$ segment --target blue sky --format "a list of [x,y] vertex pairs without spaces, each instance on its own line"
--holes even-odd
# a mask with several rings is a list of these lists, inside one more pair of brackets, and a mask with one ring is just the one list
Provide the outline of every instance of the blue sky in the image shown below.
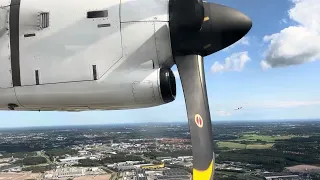
[[[293,119],[320,119],[320,60],[320,32],[320,6],[317,0],[284,0],[280,1],[256,0],[246,0],[245,2],[237,0],[217,0],[213,2],[236,8],[246,14],[253,20],[253,27],[247,36],[232,46],[226,49],[205,58],[205,68],[207,85],[212,121],[233,120],[270,120]],[[0,127],[41,126],[86,124],[98,124],[140,122],[164,122],[187,121],[185,106],[180,81],[177,76],[177,97],[175,101],[169,104],[151,108],[132,110],[110,111],[98,111],[74,113],[62,112],[0,112]],[[237,111],[233,109],[242,106],[243,110]]]

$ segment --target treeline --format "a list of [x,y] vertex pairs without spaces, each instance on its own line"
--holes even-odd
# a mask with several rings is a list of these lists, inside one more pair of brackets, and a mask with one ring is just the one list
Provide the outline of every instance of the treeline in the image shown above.
[[45,173],[43,172],[51,170],[55,168],[56,167],[52,165],[49,165],[45,166],[34,166],[28,167],[21,169],[24,171],[32,171],[32,173]]
[[82,159],[78,161],[80,163],[74,166],[85,167],[91,167],[103,165],[101,163],[101,161],[88,159]]
[[66,148],[64,149],[54,149],[48,150],[44,153],[46,153],[46,155],[51,156],[62,156],[66,154],[73,155],[77,154],[77,151],[72,149]]
[[36,165],[40,164],[47,163],[47,160],[43,157],[27,157],[23,159],[22,162],[23,165]]
[[268,142],[258,139],[257,140],[253,141],[255,140],[249,141],[244,140],[242,141],[238,141],[238,143],[247,145],[254,144],[262,144],[263,145],[268,144]]
[[[137,131],[130,131],[130,133],[125,134],[121,134],[120,140],[131,139],[136,139],[151,138],[149,139],[156,138],[183,138],[190,139],[190,135],[185,134],[186,131],[184,130],[178,130],[172,131],[172,129],[167,129],[166,127],[162,128],[150,126],[148,127],[144,127],[143,130],[145,131],[138,131],[138,129],[135,130]],[[118,138],[119,140],[119,136],[114,138]]]
[[24,158],[30,156],[34,156],[37,154],[34,152],[18,152],[14,153],[3,153],[1,157],[2,158],[8,158],[12,157],[17,158]]
[[[219,138],[222,136],[229,135],[240,135],[246,132],[256,132],[260,134],[261,135],[298,135],[296,136],[315,134],[319,132],[319,129],[320,123],[315,121],[315,122],[284,122],[278,123],[272,122],[266,123],[268,122],[247,122],[217,123],[213,124],[213,135],[216,140],[232,140],[230,139],[223,139]],[[288,123],[290,123],[296,127],[292,129],[292,126],[287,126]]]
[[296,158],[302,157],[304,159],[300,160],[299,158],[299,162],[301,162],[311,164],[319,164],[320,162],[320,136],[311,136],[307,138],[299,137],[281,141],[277,141],[274,147],[277,150],[283,152],[287,154],[290,154]]
[[20,144],[15,144],[10,142],[0,143],[0,151],[4,151],[10,153],[26,152],[39,151],[43,148],[41,144],[37,144],[38,142],[29,140],[31,141],[24,142],[18,143]]
[[[45,139],[40,140],[42,141],[32,139],[28,139],[24,141],[18,143],[12,142],[0,142],[0,151],[9,152],[9,153],[24,152],[29,152],[45,150],[49,150],[57,148],[61,148],[61,149],[72,146],[72,145],[85,144],[89,144],[93,142],[98,143],[107,143],[108,141],[111,137],[104,137],[106,136],[101,137],[87,138],[82,134],[88,131],[78,132],[64,132],[60,131],[55,133],[51,133],[46,131],[38,131],[40,132],[45,133],[51,138]],[[67,138],[63,140],[64,141],[58,140],[54,137],[58,137],[61,136],[65,137]],[[17,135],[19,135],[18,132]]]
[[100,160],[84,159],[79,160],[79,164],[75,165],[76,166],[85,167],[102,166],[106,164],[110,164],[122,162],[129,161],[144,161],[140,156],[128,155],[120,155],[116,154],[118,155],[112,155],[111,157],[107,157],[103,159]]
[[278,171],[282,171],[285,167],[300,164],[305,164],[303,163],[310,164],[319,163],[319,160],[315,160],[314,157],[309,156],[305,155],[295,154],[296,155],[288,154],[275,150],[270,150],[264,149],[262,150],[246,149],[244,150],[230,151],[220,152],[219,156],[216,158],[217,163],[222,163],[224,161],[230,161],[246,163],[253,164],[262,165],[263,168],[267,170]]
[[216,169],[215,172],[214,179],[217,180],[249,180],[247,179],[252,180],[257,180],[266,179],[263,177],[255,176],[246,174],[244,173],[239,172],[223,171],[225,170],[221,171]]
[[61,157],[67,154],[72,155],[70,156],[78,154],[77,153],[77,151],[72,149],[67,148],[65,149],[54,149],[48,150],[44,153],[48,156],[49,156],[50,161],[53,161],[54,159],[54,157]]
[[222,134],[216,134],[218,135],[214,136],[214,140],[224,141],[229,140],[235,140],[239,138],[240,137],[236,135]]

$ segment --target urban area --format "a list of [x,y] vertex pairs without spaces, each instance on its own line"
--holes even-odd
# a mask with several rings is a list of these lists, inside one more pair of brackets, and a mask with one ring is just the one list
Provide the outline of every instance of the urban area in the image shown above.
[[[188,125],[183,123],[169,124],[136,124],[92,126],[44,127],[5,129],[0,129],[0,179],[9,180],[148,180],[188,180],[192,179],[192,149]],[[290,121],[286,122],[215,122],[213,127],[215,164],[215,179],[229,179],[276,180],[280,179],[301,180],[307,180],[320,179],[320,121]]]

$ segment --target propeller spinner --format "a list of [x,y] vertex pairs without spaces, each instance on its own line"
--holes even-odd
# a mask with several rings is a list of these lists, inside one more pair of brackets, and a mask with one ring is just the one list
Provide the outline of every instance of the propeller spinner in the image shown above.
[[236,42],[248,33],[252,26],[252,22],[249,17],[238,11],[228,7],[214,3],[202,2],[202,0],[170,0],[169,5],[170,22],[169,20],[172,48],[175,62],[179,72],[184,94],[193,150],[193,180],[209,180],[213,179],[214,171],[213,139],[212,134],[212,127],[205,80],[203,57],[209,55],[225,48]]

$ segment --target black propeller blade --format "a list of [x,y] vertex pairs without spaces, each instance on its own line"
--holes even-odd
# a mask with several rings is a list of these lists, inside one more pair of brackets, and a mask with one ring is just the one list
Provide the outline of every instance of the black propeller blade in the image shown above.
[[193,168],[194,166],[193,175],[194,179],[208,180],[213,178],[213,173],[212,171],[214,167],[213,152],[212,129],[209,107],[207,96],[204,69],[203,60],[203,56],[193,55],[189,55],[187,56],[176,56],[175,58],[179,73],[184,93],[189,123],[189,127],[191,132],[191,138],[193,150]]
[[[169,6],[170,22],[169,20],[172,49],[175,61],[179,72],[184,94],[191,136],[193,151],[193,180],[209,180],[213,179],[214,171],[213,139],[212,134],[212,127],[209,107],[206,86],[203,61],[203,57],[209,55],[227,47],[236,42],[248,33],[252,26],[251,20],[244,14],[228,7],[212,3],[204,3],[200,0],[170,0]],[[199,17],[203,17],[200,24]],[[179,9],[181,6],[183,10]]]

